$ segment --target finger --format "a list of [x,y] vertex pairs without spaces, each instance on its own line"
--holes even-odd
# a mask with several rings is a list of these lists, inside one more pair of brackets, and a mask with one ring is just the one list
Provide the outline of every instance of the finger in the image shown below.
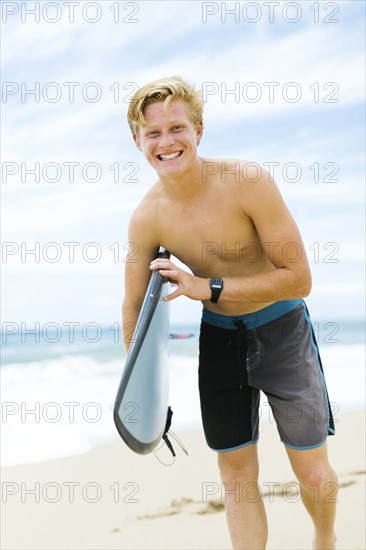
[[169,260],[164,260],[156,259],[158,260],[153,260],[150,265],[150,269],[158,269],[171,267],[175,267],[173,263]]
[[164,297],[164,301],[168,302],[182,295],[182,292],[178,287],[175,291]]
[[177,270],[161,269],[160,268],[159,273],[163,276],[172,279],[177,282],[179,274]]
[[152,263],[151,263],[149,267],[152,270],[156,270],[161,268],[162,266],[158,264]]

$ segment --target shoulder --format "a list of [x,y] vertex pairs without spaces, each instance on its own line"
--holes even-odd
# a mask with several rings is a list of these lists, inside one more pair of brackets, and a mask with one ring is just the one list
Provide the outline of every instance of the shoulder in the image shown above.
[[267,170],[257,162],[248,160],[238,159],[226,159],[222,161],[222,166],[221,170],[230,173],[235,173],[237,183],[244,185],[248,185],[256,183],[264,184],[265,183],[274,182]]
[[239,159],[217,158],[202,158],[202,171],[203,177],[216,176],[222,182],[233,182],[240,184],[263,183],[274,182],[268,171],[263,168],[260,164],[254,161]]
[[156,217],[156,214],[158,210],[161,199],[161,194],[160,189],[161,185],[159,179],[147,192],[143,197],[138,205],[133,212],[130,219],[130,224],[142,224],[149,223],[154,216]]
[[262,166],[255,162],[245,161],[239,161],[240,170],[240,174],[238,178],[238,201],[243,212],[254,221],[256,220],[265,223],[270,223],[275,220],[290,220],[291,215],[283,198],[281,192],[272,175]]
[[160,188],[160,183],[158,180],[149,190],[133,212],[130,219],[129,226],[129,239],[153,243],[157,246],[158,244],[157,231],[156,229],[159,222],[159,214],[161,197]]
[[217,165],[219,178],[222,183],[230,186],[230,192],[234,193],[235,197],[243,212],[250,217],[260,209],[266,210],[274,208],[278,206],[284,207],[284,202],[279,189],[271,174],[262,166],[258,162],[240,159],[216,159],[212,161]]

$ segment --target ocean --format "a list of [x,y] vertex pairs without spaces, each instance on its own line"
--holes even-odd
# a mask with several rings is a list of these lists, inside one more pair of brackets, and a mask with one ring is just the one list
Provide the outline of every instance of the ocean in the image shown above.
[[[19,327],[7,327],[7,331],[2,333],[1,392],[1,412],[2,466],[11,466],[59,458],[85,452],[99,444],[119,439],[112,417],[113,404],[126,356],[118,324],[107,327],[90,326],[79,329],[61,325],[37,327],[35,333],[26,333]],[[340,414],[348,411],[365,410],[365,327],[363,321],[347,321],[315,322],[313,326],[320,349],[335,421]],[[172,430],[179,435],[185,430],[201,428],[197,378],[199,325],[171,326],[171,333],[193,333],[189,339],[169,339],[170,373],[170,403],[173,409]],[[261,405],[261,422],[273,422],[269,409],[265,404],[265,395]]]

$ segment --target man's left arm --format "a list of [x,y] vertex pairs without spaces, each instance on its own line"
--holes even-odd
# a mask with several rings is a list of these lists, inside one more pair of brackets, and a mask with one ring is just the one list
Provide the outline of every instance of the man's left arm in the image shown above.
[[246,182],[245,203],[243,207],[243,213],[251,219],[255,227],[264,250],[275,269],[271,271],[258,273],[247,277],[241,277],[225,278],[224,290],[220,298],[229,301],[260,302],[284,300],[305,297],[311,292],[311,274],[304,246],[300,232],[282,197],[278,188],[267,172],[263,171],[260,180],[254,183]]

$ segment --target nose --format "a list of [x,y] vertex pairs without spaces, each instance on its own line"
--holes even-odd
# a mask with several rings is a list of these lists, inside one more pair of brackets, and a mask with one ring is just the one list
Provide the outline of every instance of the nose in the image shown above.
[[175,141],[174,135],[167,131],[165,131],[161,133],[159,142],[159,146],[162,148],[170,147]]

